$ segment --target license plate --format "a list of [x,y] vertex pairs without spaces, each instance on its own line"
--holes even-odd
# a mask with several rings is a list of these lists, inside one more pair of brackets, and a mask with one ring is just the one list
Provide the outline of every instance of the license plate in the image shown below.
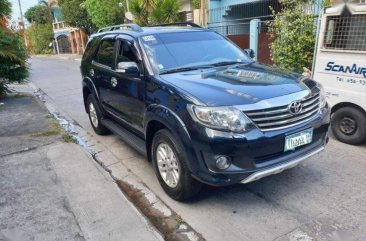
[[313,133],[313,129],[308,129],[285,137],[285,144],[284,151],[294,150],[297,147],[302,146],[308,144],[312,142]]

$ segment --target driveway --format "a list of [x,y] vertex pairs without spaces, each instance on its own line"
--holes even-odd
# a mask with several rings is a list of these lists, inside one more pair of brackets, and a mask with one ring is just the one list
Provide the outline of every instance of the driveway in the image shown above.
[[[366,146],[349,146],[332,139],[323,153],[304,162],[297,167],[275,176],[268,177],[259,181],[245,185],[238,185],[222,188],[205,187],[197,199],[188,203],[181,203],[174,201],[167,196],[160,187],[150,164],[143,157],[126,145],[114,135],[104,136],[98,136],[93,134],[97,140],[109,149],[122,163],[130,168],[132,172],[139,176],[160,198],[206,239],[215,241],[232,240],[341,240],[351,236],[353,240],[366,240],[366,194],[364,186],[366,182]],[[31,59],[32,68],[30,79],[34,84],[42,89],[56,104],[59,108],[66,112],[87,131],[93,133],[82,101],[81,78],[79,70],[80,60],[70,59],[66,60],[55,57],[36,57]]]

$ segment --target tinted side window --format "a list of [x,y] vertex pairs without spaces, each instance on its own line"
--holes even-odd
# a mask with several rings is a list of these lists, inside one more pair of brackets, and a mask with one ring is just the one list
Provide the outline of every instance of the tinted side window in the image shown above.
[[101,64],[111,67],[114,67],[114,60],[113,56],[114,52],[115,40],[103,40],[101,44],[100,45],[96,58],[96,61]]
[[120,46],[117,57],[117,62],[138,62],[138,58],[136,57],[136,53],[135,49],[131,46],[131,44],[125,41],[122,41],[120,45]]
[[96,51],[100,42],[100,39],[97,37],[90,39],[88,43],[87,44],[85,51],[83,55],[83,60],[88,60],[93,58],[96,53]]

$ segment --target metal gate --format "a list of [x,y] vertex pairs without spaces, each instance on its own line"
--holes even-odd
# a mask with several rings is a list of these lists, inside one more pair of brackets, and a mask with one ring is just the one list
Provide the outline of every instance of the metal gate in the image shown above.
[[71,44],[68,36],[66,35],[61,35],[57,37],[58,51],[58,53],[63,54],[67,53],[71,53]]
[[[282,7],[278,0],[265,0],[261,1],[257,1],[218,8],[216,8],[209,10],[209,17],[208,28],[228,37],[230,39],[243,49],[247,49],[250,48],[250,21],[254,19],[259,19],[258,30],[258,51],[256,54],[259,62],[267,64],[272,64],[270,53],[270,45],[273,40],[268,33],[268,25],[270,21],[273,21],[273,12],[281,12]],[[309,13],[320,12],[321,8],[322,0],[320,0],[315,4],[308,4],[304,5],[304,14]]]

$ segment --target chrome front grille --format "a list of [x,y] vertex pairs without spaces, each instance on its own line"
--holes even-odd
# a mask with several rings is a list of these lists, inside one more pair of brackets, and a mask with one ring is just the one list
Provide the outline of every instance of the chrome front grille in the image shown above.
[[259,110],[243,111],[262,131],[266,131],[282,129],[294,126],[300,124],[309,120],[318,113],[319,110],[320,94],[318,93],[305,98],[300,101],[302,105],[302,110],[297,114],[293,114],[289,112],[288,105]]

